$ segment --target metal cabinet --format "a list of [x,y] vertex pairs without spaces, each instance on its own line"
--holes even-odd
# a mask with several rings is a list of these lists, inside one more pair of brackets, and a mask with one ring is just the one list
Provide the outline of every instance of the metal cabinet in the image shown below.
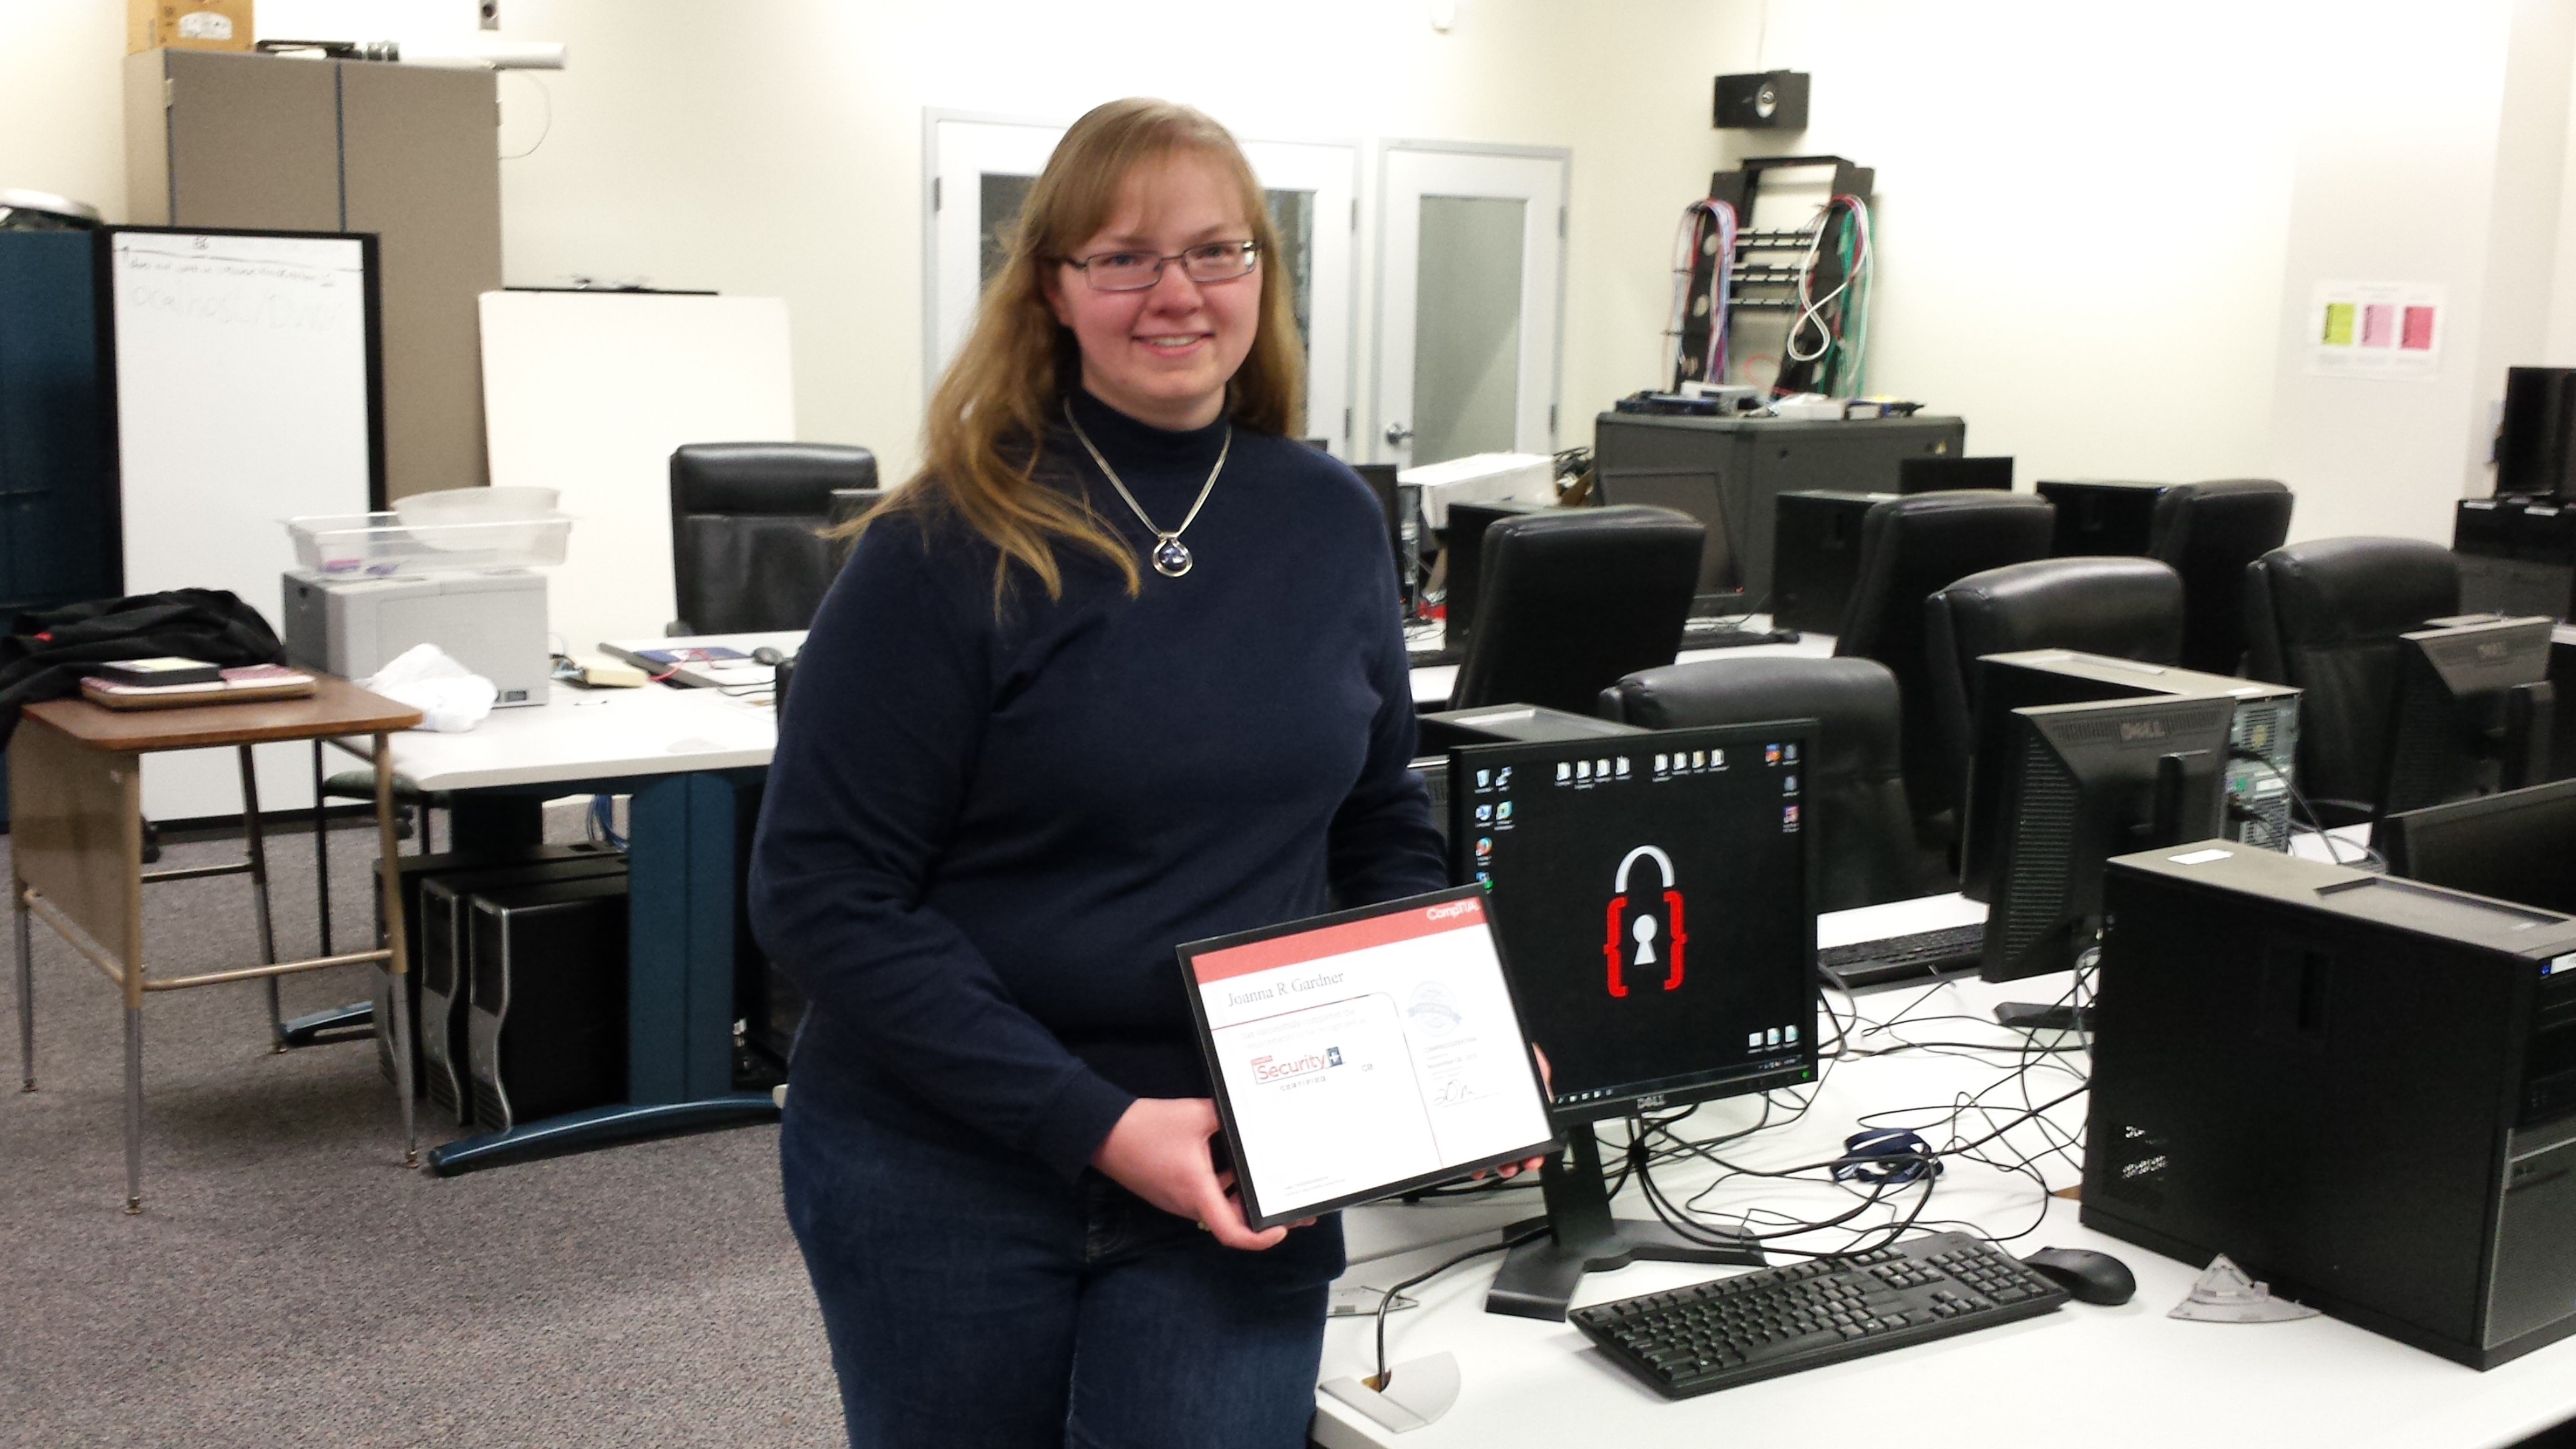
[[379,62],[329,61],[161,49],[128,56],[125,65],[130,220],[137,224],[375,233],[379,238],[387,496],[484,484],[488,479],[481,395],[478,296],[502,287],[495,74]]

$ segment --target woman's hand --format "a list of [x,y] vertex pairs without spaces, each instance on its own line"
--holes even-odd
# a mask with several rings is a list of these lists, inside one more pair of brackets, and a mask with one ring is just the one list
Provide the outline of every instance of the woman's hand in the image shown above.
[[[1509,1179],[1524,1170],[1536,1172],[1542,1170],[1547,1160],[1545,1157],[1534,1157],[1517,1164],[1505,1164],[1496,1170],[1499,1176]],[[1533,1043],[1530,1048],[1536,1060],[1542,1079],[1543,1086],[1547,1088],[1552,1096],[1552,1071],[1543,1050]],[[1471,1180],[1480,1180],[1485,1174],[1481,1171],[1470,1174]]]
[[1284,1239],[1289,1229],[1278,1226],[1256,1234],[1248,1227],[1238,1203],[1229,1193],[1233,1174],[1220,1175],[1213,1167],[1207,1143],[1221,1125],[1211,1099],[1138,1098],[1120,1118],[1092,1158],[1093,1166],[1155,1207],[1198,1223],[1226,1247],[1254,1251],[1271,1248]]

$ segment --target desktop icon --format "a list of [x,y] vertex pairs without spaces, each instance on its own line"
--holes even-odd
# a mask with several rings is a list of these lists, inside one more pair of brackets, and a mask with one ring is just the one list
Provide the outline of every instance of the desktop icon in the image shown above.
[[1587,761],[1577,761],[1575,765],[1575,777],[1578,782],[1591,780],[1592,775],[1591,764]]
[[1475,853],[1480,860],[1489,857],[1494,846],[1491,837],[1479,837],[1476,842]]
[[1764,745],[1764,761],[1766,765],[1778,765],[1782,761],[1783,747],[1777,743]]
[[1794,773],[1784,776],[1784,794],[1794,794],[1798,792],[1798,776]]
[[1767,1030],[1765,1044],[1767,1046],[1776,1046],[1781,1044],[1781,1031],[1778,1027]]
[[1627,757],[1618,757],[1615,762],[1615,772],[1618,777],[1625,778],[1631,774],[1631,760]]
[[1666,753],[1659,753],[1654,756],[1654,769],[1657,774],[1667,773],[1670,763],[1670,756]]
[[1793,1045],[1798,1043],[1800,1034],[1797,1026],[1793,1024],[1786,1028],[1785,1037],[1786,1042]]
[[1784,759],[1790,763],[1795,763],[1798,757],[1796,743],[1790,743],[1784,746]]
[[1721,748],[1710,752],[1710,760],[1712,768],[1721,769],[1725,768],[1724,752]]
[[1504,801],[1497,804],[1495,818],[1498,823],[1507,824],[1512,820],[1513,806],[1510,801]]
[[1795,830],[1799,823],[1800,809],[1798,805],[1792,804],[1784,807],[1783,814],[1784,830]]
[[1696,770],[1705,768],[1707,761],[1707,751],[1694,750],[1691,754],[1691,761],[1690,768]]
[[1513,766],[1502,766],[1497,769],[1495,775],[1495,789],[1507,789],[1510,785]]
[[1475,818],[1478,824],[1490,823],[1494,814],[1494,807],[1490,804],[1478,804],[1475,808]]
[[1748,1034],[1748,1049],[1759,1049],[1763,1044],[1763,1031],[1756,1030]]
[[1595,762],[1594,769],[1596,778],[1608,779],[1612,774],[1610,762],[1606,757]]
[[1475,788],[1480,792],[1489,788],[1491,770],[1483,769],[1478,769],[1475,775]]
[[1571,778],[1572,766],[1567,762],[1560,761],[1556,767],[1556,778],[1559,783],[1567,782]]

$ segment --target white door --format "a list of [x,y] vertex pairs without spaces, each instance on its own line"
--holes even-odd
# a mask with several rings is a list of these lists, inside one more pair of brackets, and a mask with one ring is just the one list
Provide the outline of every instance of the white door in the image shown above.
[[1375,411],[1369,451],[1379,461],[1415,466],[1485,452],[1547,453],[1555,450],[1564,228],[1570,153],[1556,149],[1448,148],[1431,142],[1390,144],[1383,153]]
[[[1263,185],[1284,246],[1276,263],[1292,275],[1292,299],[1308,354],[1308,436],[1326,439],[1337,456],[1351,457],[1357,150],[1346,144],[1246,141],[1242,146]],[[983,287],[1004,258],[1003,239],[1064,128],[1047,124],[933,114],[930,118],[930,203],[926,245],[925,387],[933,386],[965,336]]]

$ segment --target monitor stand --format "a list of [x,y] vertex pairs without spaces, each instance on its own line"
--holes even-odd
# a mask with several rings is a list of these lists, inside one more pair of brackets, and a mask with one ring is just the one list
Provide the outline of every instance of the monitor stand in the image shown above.
[[[1759,1266],[1766,1261],[1758,1244],[1748,1236],[1718,1228],[1697,1229],[1687,1238],[1663,1223],[1613,1218],[1601,1168],[1599,1146],[1593,1129],[1586,1123],[1565,1132],[1573,1161],[1567,1165],[1562,1154],[1547,1161],[1541,1173],[1547,1216],[1516,1223],[1504,1231],[1507,1239],[1544,1224],[1548,1233],[1508,1251],[1484,1304],[1488,1312],[1560,1322],[1565,1320],[1571,1298],[1584,1273],[1619,1269],[1636,1260]],[[1735,1239],[1730,1244],[1695,1241],[1698,1236]]]

